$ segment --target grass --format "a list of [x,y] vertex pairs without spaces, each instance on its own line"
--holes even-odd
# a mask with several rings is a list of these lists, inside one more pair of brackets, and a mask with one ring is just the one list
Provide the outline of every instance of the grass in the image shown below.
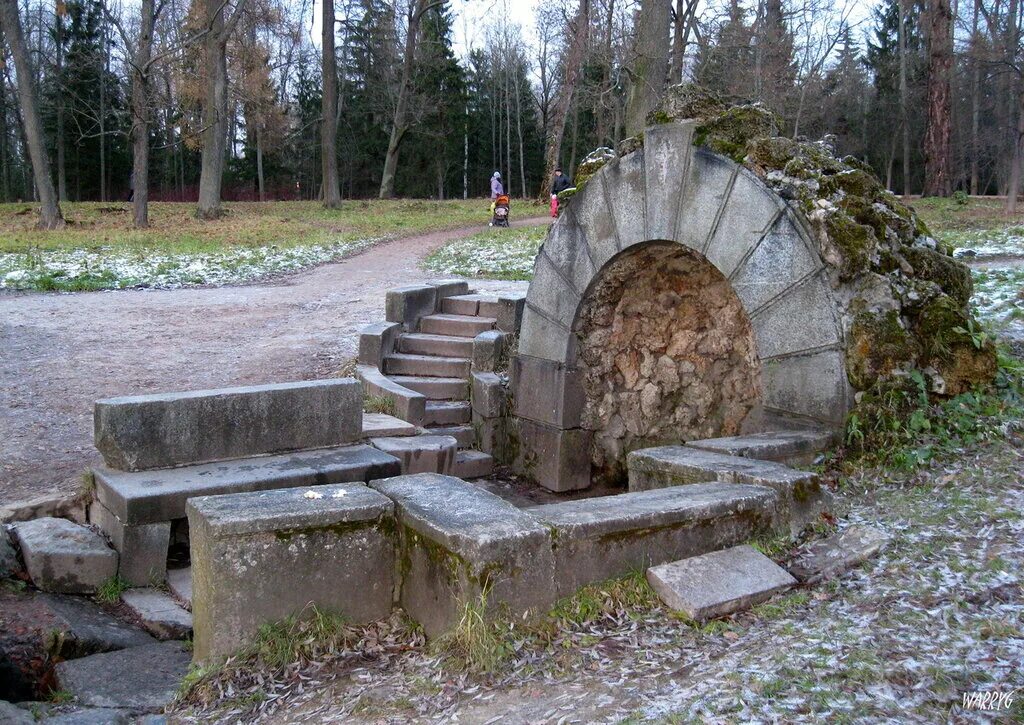
[[396,407],[394,399],[383,395],[368,395],[364,397],[364,412],[390,415],[392,416],[396,415]]
[[201,221],[194,217],[194,203],[154,202],[150,204],[150,229],[138,230],[131,228],[131,204],[83,202],[61,205],[69,225],[61,230],[47,231],[35,229],[37,218],[34,205],[24,204],[0,204],[0,252],[23,253],[38,250],[99,249],[158,250],[164,252],[210,252],[233,247],[298,246],[385,236],[401,235],[487,223],[488,207],[484,200],[431,201],[427,200],[349,201],[339,210],[326,210],[318,202],[236,202],[224,204],[225,215],[216,221]]
[[96,592],[96,599],[104,603],[113,604],[118,602],[123,592],[127,591],[132,586],[118,575],[115,575],[103,582]]
[[543,224],[538,226],[503,229],[493,229],[462,239],[451,242],[429,255],[424,262],[423,267],[435,274],[507,280],[532,280],[534,260],[549,228]]
[[924,199],[912,198],[907,201],[938,238],[956,248],[971,246],[993,241],[993,237],[1018,238],[1024,236],[1024,208],[1013,217],[1005,214],[1005,203],[1002,199],[985,197],[970,197],[963,204],[953,199],[928,198]]

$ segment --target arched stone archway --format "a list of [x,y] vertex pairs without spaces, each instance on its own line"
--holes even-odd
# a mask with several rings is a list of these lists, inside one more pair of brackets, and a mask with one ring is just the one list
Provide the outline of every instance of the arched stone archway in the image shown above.
[[[513,401],[525,471],[553,491],[588,487],[594,431],[586,411],[595,405],[593,387],[585,384],[587,365],[580,357],[580,323],[589,295],[624,255],[654,243],[684,247],[687,257],[714,268],[734,294],[751,329],[760,384],[757,410],[769,419],[775,416],[838,427],[849,409],[852,396],[846,376],[842,327],[826,270],[801,218],[757,177],[729,159],[692,144],[694,123],[671,123],[646,129],[643,148],[609,163],[588,181],[552,228],[536,260],[533,279],[527,295],[517,355],[513,365]],[[765,424],[748,418],[748,430]],[[674,436],[682,443],[687,432],[682,428]],[[731,424],[715,434],[732,434]]]

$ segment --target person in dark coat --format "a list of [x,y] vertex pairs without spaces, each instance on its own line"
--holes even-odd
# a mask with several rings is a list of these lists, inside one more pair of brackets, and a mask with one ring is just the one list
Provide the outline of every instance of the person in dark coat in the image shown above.
[[567,176],[563,174],[561,168],[556,168],[554,174],[551,190],[551,217],[557,217],[558,213],[558,194],[572,187],[571,182]]

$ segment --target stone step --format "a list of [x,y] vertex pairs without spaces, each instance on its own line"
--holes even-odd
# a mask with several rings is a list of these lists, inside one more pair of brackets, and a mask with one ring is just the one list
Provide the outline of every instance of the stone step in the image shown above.
[[796,580],[778,565],[749,545],[742,545],[656,566],[647,570],[646,576],[652,587],[671,609],[685,612],[690,618],[699,621],[720,617],[751,607],[796,584]]
[[470,338],[420,333],[409,333],[400,335],[397,343],[398,351],[402,353],[459,357],[471,357],[473,349],[473,342]]
[[408,437],[371,439],[372,444],[383,452],[395,457],[401,462],[402,474],[429,473],[440,473],[447,474],[451,472],[455,463],[458,444],[454,437],[442,435],[421,435]]
[[488,476],[493,472],[494,462],[491,455],[475,450],[461,450],[456,454],[453,472],[455,476],[464,479],[478,478]]
[[[497,305],[498,301],[497,298],[485,295],[477,294],[469,294],[467,295],[461,295],[445,298],[442,303],[442,313],[449,314],[471,316],[475,316],[486,313],[481,311],[481,302],[485,305]],[[486,312],[490,312],[494,311],[485,307]],[[493,316],[491,313],[486,316]]]
[[497,321],[496,318],[446,314],[435,314],[420,318],[420,332],[424,333],[455,336],[467,338],[472,338],[482,332],[493,329]]
[[429,400],[469,400],[469,384],[467,380],[458,378],[442,377],[402,376],[389,376],[391,380],[403,387],[410,389],[423,395]]
[[192,593],[193,589],[192,584],[192,570],[190,566],[185,568],[173,569],[169,569],[167,573],[167,583],[171,592],[183,605],[187,609],[191,612]]
[[469,423],[472,417],[472,407],[469,401],[428,401],[425,406],[424,425],[455,425]]
[[434,356],[398,353],[386,356],[384,361],[385,373],[393,375],[402,375],[465,378],[469,377],[472,362],[467,358]]
[[186,638],[192,631],[192,615],[169,594],[156,588],[139,588],[126,590],[121,596],[122,601],[138,618],[145,629],[159,639],[165,640]]
[[417,434],[416,426],[397,417],[381,413],[363,413],[363,438],[404,436]]
[[452,425],[448,426],[433,426],[422,429],[425,435],[445,435],[455,438],[460,449],[472,448],[475,444],[475,433],[472,425]]
[[74,594],[91,594],[118,572],[118,553],[108,545],[104,538],[91,529],[64,519],[46,517],[18,523],[13,526],[14,537],[20,547],[27,571],[34,585],[41,591]]
[[833,431],[820,429],[804,429],[802,430],[778,430],[740,436],[688,441],[686,445],[690,447],[728,455],[771,461],[791,466],[804,466],[811,465],[819,454],[829,448],[834,443],[836,436]]

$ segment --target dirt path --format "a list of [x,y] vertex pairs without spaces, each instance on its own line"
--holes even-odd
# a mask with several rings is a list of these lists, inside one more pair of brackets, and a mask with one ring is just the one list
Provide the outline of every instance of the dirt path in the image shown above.
[[[328,376],[356,353],[358,329],[384,316],[384,292],[391,287],[421,281],[433,276],[418,268],[420,260],[446,242],[479,231],[474,228],[427,234],[382,244],[352,258],[268,283],[221,288],[0,296],[0,506],[50,495],[66,494],[75,491],[83,471],[96,457],[92,444],[92,402],[100,397],[275,382]],[[519,288],[523,283],[479,281],[473,286],[482,291]],[[515,226],[538,224],[542,219],[524,219]]]

